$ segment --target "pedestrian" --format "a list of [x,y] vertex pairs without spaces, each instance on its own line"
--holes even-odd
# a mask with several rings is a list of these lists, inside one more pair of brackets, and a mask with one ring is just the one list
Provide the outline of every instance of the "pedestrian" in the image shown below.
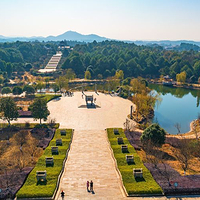
[[91,179],[90,186],[90,191],[93,192],[93,181]]
[[89,187],[89,181],[87,181],[87,191],[90,192]]
[[65,194],[63,190],[62,190],[61,194],[62,200],[64,200],[64,198]]

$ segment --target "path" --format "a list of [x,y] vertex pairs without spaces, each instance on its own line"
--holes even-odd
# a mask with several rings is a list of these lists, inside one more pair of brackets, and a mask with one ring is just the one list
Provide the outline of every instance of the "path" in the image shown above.
[[[60,186],[60,190],[64,190],[66,194],[66,199],[101,199],[122,199],[122,194],[120,184],[120,180],[115,168],[114,164],[109,147],[106,133],[103,129],[102,131],[96,130],[80,130],[74,132],[74,136],[72,145],[70,150],[69,155],[67,162],[65,166],[65,171],[62,177],[62,180]],[[93,180],[94,184],[94,190],[95,194],[89,193],[86,190],[86,180]]]
[[[48,104],[51,113],[51,117],[56,118],[60,123],[62,127],[70,127],[75,129],[73,140],[67,161],[65,167],[65,171],[62,177],[59,191],[63,189],[66,193],[66,199],[121,199],[123,196],[120,179],[115,168],[105,130],[108,127],[122,127],[130,108],[132,104],[130,101],[117,97],[113,97],[109,95],[92,93],[97,100],[98,109],[79,108],[86,104],[83,98],[82,100],[82,93],[78,92],[72,97],[65,97],[58,101],[53,101]],[[86,190],[86,180],[93,180],[95,194],[88,193]],[[59,192],[58,194],[56,199],[60,199]]]

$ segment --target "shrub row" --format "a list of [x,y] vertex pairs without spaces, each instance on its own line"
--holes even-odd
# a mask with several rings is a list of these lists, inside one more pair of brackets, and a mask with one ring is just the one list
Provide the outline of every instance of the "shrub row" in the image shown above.
[[[70,144],[72,136],[72,130],[67,128],[67,132],[66,136],[62,136],[60,135],[60,131],[61,130],[57,129],[53,139],[51,141],[49,145],[45,150],[43,154],[39,159],[35,167],[29,175],[25,183],[22,187],[18,192],[16,196],[18,197],[16,198],[29,198],[48,197],[52,197],[56,188],[58,177],[60,173],[63,166],[63,162],[66,156],[66,154]],[[59,155],[53,155],[54,161],[54,166],[50,166],[46,167],[45,158],[46,157],[50,157],[52,156],[51,151],[51,146],[56,146],[56,139],[59,139],[57,138],[62,138],[62,146],[58,146],[59,151]],[[43,171],[46,170],[47,176],[47,183],[43,185],[37,184],[36,175],[36,171]]]
[[[125,187],[128,194],[129,195],[153,194],[162,194],[162,190],[161,188],[153,178],[150,172],[144,165],[139,156],[132,145],[129,142],[124,133],[122,129],[118,129],[119,131],[119,135],[115,135],[114,132],[113,128],[108,128],[107,131],[108,136],[112,150],[113,150],[114,156],[117,162],[118,168],[122,176],[123,183]],[[142,168],[143,170],[143,178],[138,180],[135,179],[133,173],[133,168]],[[122,153],[121,149],[121,145],[119,145],[117,141],[117,137],[123,137],[124,142],[125,143],[123,144],[128,146],[128,153]],[[134,157],[134,163],[130,165],[127,164],[126,159],[126,155],[133,155]]]

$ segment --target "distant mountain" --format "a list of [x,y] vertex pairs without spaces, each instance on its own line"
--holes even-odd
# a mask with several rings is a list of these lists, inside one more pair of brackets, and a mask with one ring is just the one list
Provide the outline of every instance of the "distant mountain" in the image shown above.
[[49,41],[53,41],[68,40],[74,40],[84,42],[93,42],[95,40],[98,42],[104,41],[108,39],[109,38],[101,37],[99,36],[94,34],[86,35],[81,34],[73,31],[68,31],[60,35],[56,36],[48,36],[45,40]]
[[[93,42],[95,39],[97,42],[101,42],[107,40],[111,40],[111,39],[104,37],[99,36],[94,34],[85,35],[74,31],[68,31],[58,36],[38,37],[6,37],[2,35],[0,35],[0,42],[13,42],[18,40],[19,41],[36,41],[34,40],[43,41],[60,41],[65,40],[69,41],[88,42]],[[189,47],[186,45],[179,48],[180,47],[176,47],[179,46],[182,44],[189,44],[196,45],[200,47],[200,42],[185,40],[172,41],[168,40],[154,41],[132,41],[122,40],[125,42],[130,43],[134,43],[137,45],[153,46],[157,45],[161,46],[166,49],[171,49],[176,50],[192,48],[193,49],[198,49],[197,47],[191,46]]]
[[166,40],[162,40],[160,41],[135,41],[133,42],[137,45],[149,45],[158,44],[160,46],[167,47],[171,47],[175,46],[180,45],[183,43],[191,44],[200,46],[200,42],[187,40],[180,40],[174,41]]
[[10,42],[19,40],[20,41],[36,41],[34,40],[43,41],[56,41],[69,40],[73,41],[88,42],[93,42],[95,39],[97,42],[101,42],[110,39],[93,34],[85,35],[72,31],[68,31],[62,34],[57,36],[39,37],[5,37],[0,35],[0,42],[4,42],[8,41]]

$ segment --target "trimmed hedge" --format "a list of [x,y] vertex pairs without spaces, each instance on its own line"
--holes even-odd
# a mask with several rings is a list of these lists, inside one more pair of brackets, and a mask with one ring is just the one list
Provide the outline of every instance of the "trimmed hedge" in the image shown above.
[[[119,135],[115,135],[114,132],[113,128],[108,128],[107,131],[109,141],[114,154],[114,156],[117,162],[118,168],[122,176],[123,182],[124,185],[128,194],[128,195],[155,194],[162,194],[162,190],[161,188],[153,178],[150,172],[144,165],[139,156],[132,145],[129,142],[125,135],[123,130],[121,128],[117,129],[119,130]],[[142,168],[143,170],[143,179],[137,180],[134,177],[133,172],[133,168]],[[128,146],[128,153],[122,153],[121,149],[121,145],[119,145],[117,141],[117,137],[123,137],[124,142],[125,143],[123,144]],[[126,155],[133,155],[134,157],[134,164],[130,165],[127,164],[126,159]]]
[[44,94],[39,95],[41,94],[36,94],[35,98],[36,97],[37,98],[41,98],[46,99],[46,102],[48,102],[52,100],[62,96],[63,95],[58,95],[48,94],[42,95]]
[[[52,197],[56,188],[58,177],[60,173],[63,166],[63,162],[66,156],[66,153],[69,147],[69,145],[71,141],[72,135],[72,130],[67,128],[66,132],[67,132],[66,136],[62,136],[60,135],[60,131],[61,130],[57,129],[53,139],[51,141],[49,145],[45,150],[43,154],[39,159],[35,167],[29,175],[25,183],[20,190],[16,193],[17,198],[29,198],[48,197]],[[58,146],[59,151],[59,155],[53,155],[54,161],[54,167],[50,166],[46,167],[45,158],[46,157],[50,157],[52,156],[51,151],[51,146],[56,146],[56,139],[59,139],[57,138],[62,138],[62,146]],[[46,170],[47,174],[47,181],[46,185],[42,185],[38,184],[37,186],[36,174],[36,171],[44,171],[42,170]]]

